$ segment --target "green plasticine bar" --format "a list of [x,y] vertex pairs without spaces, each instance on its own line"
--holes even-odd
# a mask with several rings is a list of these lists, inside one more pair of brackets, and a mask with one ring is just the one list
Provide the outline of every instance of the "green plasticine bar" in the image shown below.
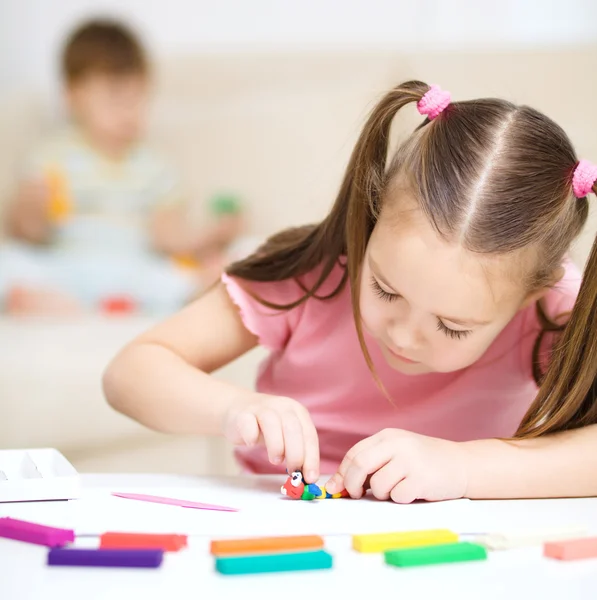
[[384,553],[386,563],[393,566],[404,567],[479,560],[485,560],[487,557],[487,550],[482,546],[468,542],[455,543],[395,550],[389,550]]
[[333,563],[332,556],[324,550],[277,554],[240,556],[232,557],[222,557],[216,558],[215,567],[218,572],[225,575],[268,573],[290,571],[299,571],[325,569],[330,569]]

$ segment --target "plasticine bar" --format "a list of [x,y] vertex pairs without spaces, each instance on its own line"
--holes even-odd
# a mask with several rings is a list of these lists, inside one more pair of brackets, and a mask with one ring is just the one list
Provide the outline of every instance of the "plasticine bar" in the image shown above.
[[30,522],[5,517],[0,519],[0,537],[51,547],[56,547],[65,545],[74,541],[74,531],[65,529],[51,527]]
[[296,571],[330,569],[333,562],[332,556],[324,550],[316,551],[278,554],[226,557],[216,557],[215,567],[218,572],[226,575],[249,574]]
[[491,550],[502,550],[520,547],[536,545],[541,545],[548,542],[563,541],[579,538],[586,534],[586,530],[584,527],[572,526],[561,527],[532,530],[525,530],[508,532],[484,534],[474,539],[474,542],[482,545]]
[[320,549],[324,547],[323,539],[319,536],[311,535],[303,536],[275,537],[236,539],[212,540],[211,545],[211,554],[216,555],[224,555],[247,554],[277,552],[305,549],[311,550]]
[[389,550],[384,553],[386,563],[390,565],[401,567],[420,566],[434,564],[458,562],[478,560],[483,560],[487,558],[487,550],[482,546],[468,542],[457,543],[418,547],[401,549],[402,550]]
[[106,532],[100,536],[100,548],[103,549],[160,549],[164,551],[175,552],[187,547],[187,536],[175,534],[146,534],[111,532]]
[[353,535],[353,549],[365,553],[381,552],[392,549],[443,544],[459,541],[459,537],[456,533],[445,529],[413,531],[379,534]]
[[106,567],[151,568],[156,568],[161,565],[163,558],[163,550],[159,549],[124,550],[120,549],[75,549],[53,548],[48,555],[48,565],[55,566],[83,566]]
[[583,538],[546,543],[544,545],[544,556],[561,560],[576,560],[580,559],[593,558],[597,557],[597,536],[590,538]]

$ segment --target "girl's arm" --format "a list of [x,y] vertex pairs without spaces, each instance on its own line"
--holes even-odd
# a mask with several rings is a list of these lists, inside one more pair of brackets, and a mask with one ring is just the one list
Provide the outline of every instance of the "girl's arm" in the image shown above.
[[574,497],[597,495],[597,424],[586,427],[526,440],[503,441],[495,439],[466,442],[462,445],[468,450],[467,459],[468,482],[465,496],[474,499],[503,498]]
[[199,299],[178,313],[139,337],[123,349],[109,365],[103,377],[104,392],[109,403],[117,410],[153,429],[169,433],[215,435],[221,432],[223,416],[233,405],[255,394],[213,378],[209,374],[244,354],[257,345],[257,338],[245,328],[236,309],[221,282]]
[[308,482],[315,482],[319,476],[319,449],[317,432],[307,410],[293,399],[262,394],[242,389],[211,377],[210,373],[237,358],[257,345],[258,339],[246,329],[224,286],[221,282],[191,305],[131,343],[114,359],[107,369],[103,381],[105,395],[113,407],[151,428],[170,433],[204,435],[224,435],[234,444],[251,446],[258,443],[265,444],[270,463],[279,465],[285,462],[288,470],[303,469]]
[[352,497],[360,498],[368,487],[375,497],[384,500],[390,498],[397,503],[409,503],[419,498],[434,501],[465,497],[476,499],[566,497],[597,496],[597,424],[583,428],[531,439],[513,440],[486,439],[467,442],[456,442],[427,436],[399,429],[387,429],[361,441],[349,450],[336,472],[325,487],[329,493],[339,493],[345,488]]

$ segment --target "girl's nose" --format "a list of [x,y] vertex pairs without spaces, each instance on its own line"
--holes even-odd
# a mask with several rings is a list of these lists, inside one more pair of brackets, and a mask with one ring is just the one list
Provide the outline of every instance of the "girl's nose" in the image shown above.
[[389,336],[396,350],[400,351],[407,351],[417,347],[419,338],[418,327],[412,315],[406,315],[405,318],[395,320],[391,325],[389,332]]

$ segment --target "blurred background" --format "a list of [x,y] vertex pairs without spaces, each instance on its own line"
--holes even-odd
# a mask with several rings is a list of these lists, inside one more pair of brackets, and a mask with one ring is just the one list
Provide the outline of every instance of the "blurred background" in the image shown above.
[[[0,209],[6,214],[18,187],[22,164],[29,152],[67,118],[59,58],[69,32],[90,18],[111,17],[133,28],[146,48],[154,75],[147,138],[174,165],[195,220],[206,219],[215,197],[233,197],[242,207],[245,228],[232,247],[241,254],[278,229],[322,219],[330,206],[359,129],[372,105],[391,85],[413,77],[443,86],[456,100],[495,95],[535,106],[556,120],[570,135],[580,156],[597,162],[597,45],[594,28],[597,18],[597,3],[593,0],[432,0],[305,0],[293,3],[277,0],[52,0],[0,0]],[[119,348],[162,315],[112,304],[112,310],[95,310],[75,315],[15,315],[6,310],[0,316],[0,448],[57,447],[82,471],[137,471],[195,473],[234,473],[230,449],[221,440],[172,437],[152,433],[110,410],[101,395],[100,373]],[[251,386],[261,353],[256,350],[217,375],[240,385]],[[595,215],[574,250],[574,259],[582,266],[595,233]],[[415,109],[399,117],[396,136],[418,122]]]

